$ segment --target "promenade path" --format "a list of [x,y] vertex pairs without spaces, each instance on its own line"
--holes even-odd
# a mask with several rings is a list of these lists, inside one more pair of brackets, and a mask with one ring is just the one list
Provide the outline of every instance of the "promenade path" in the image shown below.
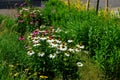
[[[8,15],[9,16],[14,17],[16,13],[16,10],[14,9],[0,9],[0,14],[4,15]],[[115,10],[116,11],[118,7],[119,9],[120,6],[120,0],[109,0],[109,8]],[[105,7],[105,0],[100,0],[100,6],[98,7],[103,8]],[[98,0],[90,0],[90,6],[91,6],[95,7],[96,5],[96,1]],[[83,1],[85,3],[88,1],[86,0],[80,0]]]
[[[120,0],[108,0],[109,2],[109,7],[112,8],[120,7]],[[99,8],[100,7],[101,8],[105,7],[105,1],[107,0],[99,0],[100,2]],[[90,0],[90,5],[95,7],[96,5],[97,0]],[[87,2],[87,0],[86,0],[82,0],[80,1]]]

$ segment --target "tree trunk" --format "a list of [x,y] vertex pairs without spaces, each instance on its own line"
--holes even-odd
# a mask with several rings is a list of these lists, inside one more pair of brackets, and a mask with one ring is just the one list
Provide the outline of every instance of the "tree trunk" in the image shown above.
[[96,13],[98,13],[99,7],[99,0],[97,0],[96,11]]
[[108,11],[109,4],[109,0],[106,0],[105,7],[105,11]]
[[87,0],[86,10],[89,11],[90,1],[91,0]]

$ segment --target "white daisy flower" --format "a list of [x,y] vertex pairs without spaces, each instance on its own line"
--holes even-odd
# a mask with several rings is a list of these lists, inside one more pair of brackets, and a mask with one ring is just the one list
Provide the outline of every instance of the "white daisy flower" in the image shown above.
[[32,37],[33,36],[28,36],[27,38],[29,41]]
[[40,46],[42,44],[36,43],[32,45],[34,46],[32,47]]
[[86,47],[83,45],[77,45],[75,46],[81,49],[84,49]]
[[40,37],[39,36],[37,37],[32,37],[33,42],[35,40],[39,40]]
[[45,33],[47,31],[43,30],[38,32],[42,33]]
[[68,43],[72,43],[74,41],[72,40],[68,40]]
[[87,51],[86,51],[82,51],[86,54],[90,53]]
[[65,56],[69,57],[70,55],[71,54],[65,53]]
[[41,25],[40,28],[45,28],[46,26],[45,25]]
[[39,43],[39,40],[32,40],[34,44],[35,44]]
[[77,65],[78,67],[82,67],[83,65],[81,62],[77,62]]
[[56,39],[55,41],[60,44],[62,41]]
[[26,53],[30,56],[31,56],[36,53],[32,50],[31,50]]
[[63,31],[59,28],[56,29],[58,30],[54,31],[57,33]]
[[48,56],[52,59],[54,59],[56,56],[56,54],[51,54]]
[[29,8],[22,8],[24,9],[22,10],[29,11]]
[[44,40],[48,39],[45,37],[41,37],[40,40],[44,41]]
[[53,42],[49,43],[51,47],[53,47],[57,48],[59,45],[55,39]]
[[81,52],[81,49],[80,48],[76,48],[75,51],[77,52]]
[[57,48],[59,46],[56,42],[56,45],[55,43],[51,43],[50,46],[54,48]]
[[67,48],[66,44],[62,44],[59,46],[59,50],[62,51],[66,51],[67,49]]
[[56,50],[56,54],[62,53],[61,52],[61,51]]
[[41,37],[34,37],[32,41],[34,42],[32,43],[36,43],[34,44],[39,43],[39,38]]
[[74,54],[75,50],[73,48],[69,48],[68,50],[69,52],[73,52]]
[[38,53],[39,58],[40,57],[43,57],[45,54],[43,51],[42,53]]
[[55,41],[54,39],[48,39],[47,42],[51,44],[51,43]]
[[50,30],[53,32],[55,32],[55,29]]

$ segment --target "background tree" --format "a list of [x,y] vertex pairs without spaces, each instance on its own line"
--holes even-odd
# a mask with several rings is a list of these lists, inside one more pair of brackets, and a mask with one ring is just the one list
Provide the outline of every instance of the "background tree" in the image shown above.
[[87,0],[86,10],[88,11],[89,9],[90,4],[90,0]]
[[108,11],[109,4],[109,0],[106,0],[105,7],[105,11]]
[[99,7],[99,0],[97,0],[96,11],[96,13],[98,13]]

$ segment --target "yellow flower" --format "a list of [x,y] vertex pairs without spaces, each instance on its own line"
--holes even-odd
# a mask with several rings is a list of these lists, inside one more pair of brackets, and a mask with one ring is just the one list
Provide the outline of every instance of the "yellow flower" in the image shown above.
[[27,68],[26,67],[25,72],[28,72],[30,70]]
[[13,68],[15,66],[13,65],[9,65],[10,68]]
[[40,78],[44,78],[44,79],[48,78],[48,76],[40,75]]
[[[86,8],[86,4],[84,3],[80,0],[70,0],[70,7],[74,7],[75,8],[78,10],[85,10]],[[69,6],[68,5],[68,1],[62,0],[61,1],[65,3],[65,5]]]
[[37,74],[37,72],[34,72],[36,73],[32,74],[36,76]]
[[20,73],[15,73],[14,76],[18,76],[19,74]]

